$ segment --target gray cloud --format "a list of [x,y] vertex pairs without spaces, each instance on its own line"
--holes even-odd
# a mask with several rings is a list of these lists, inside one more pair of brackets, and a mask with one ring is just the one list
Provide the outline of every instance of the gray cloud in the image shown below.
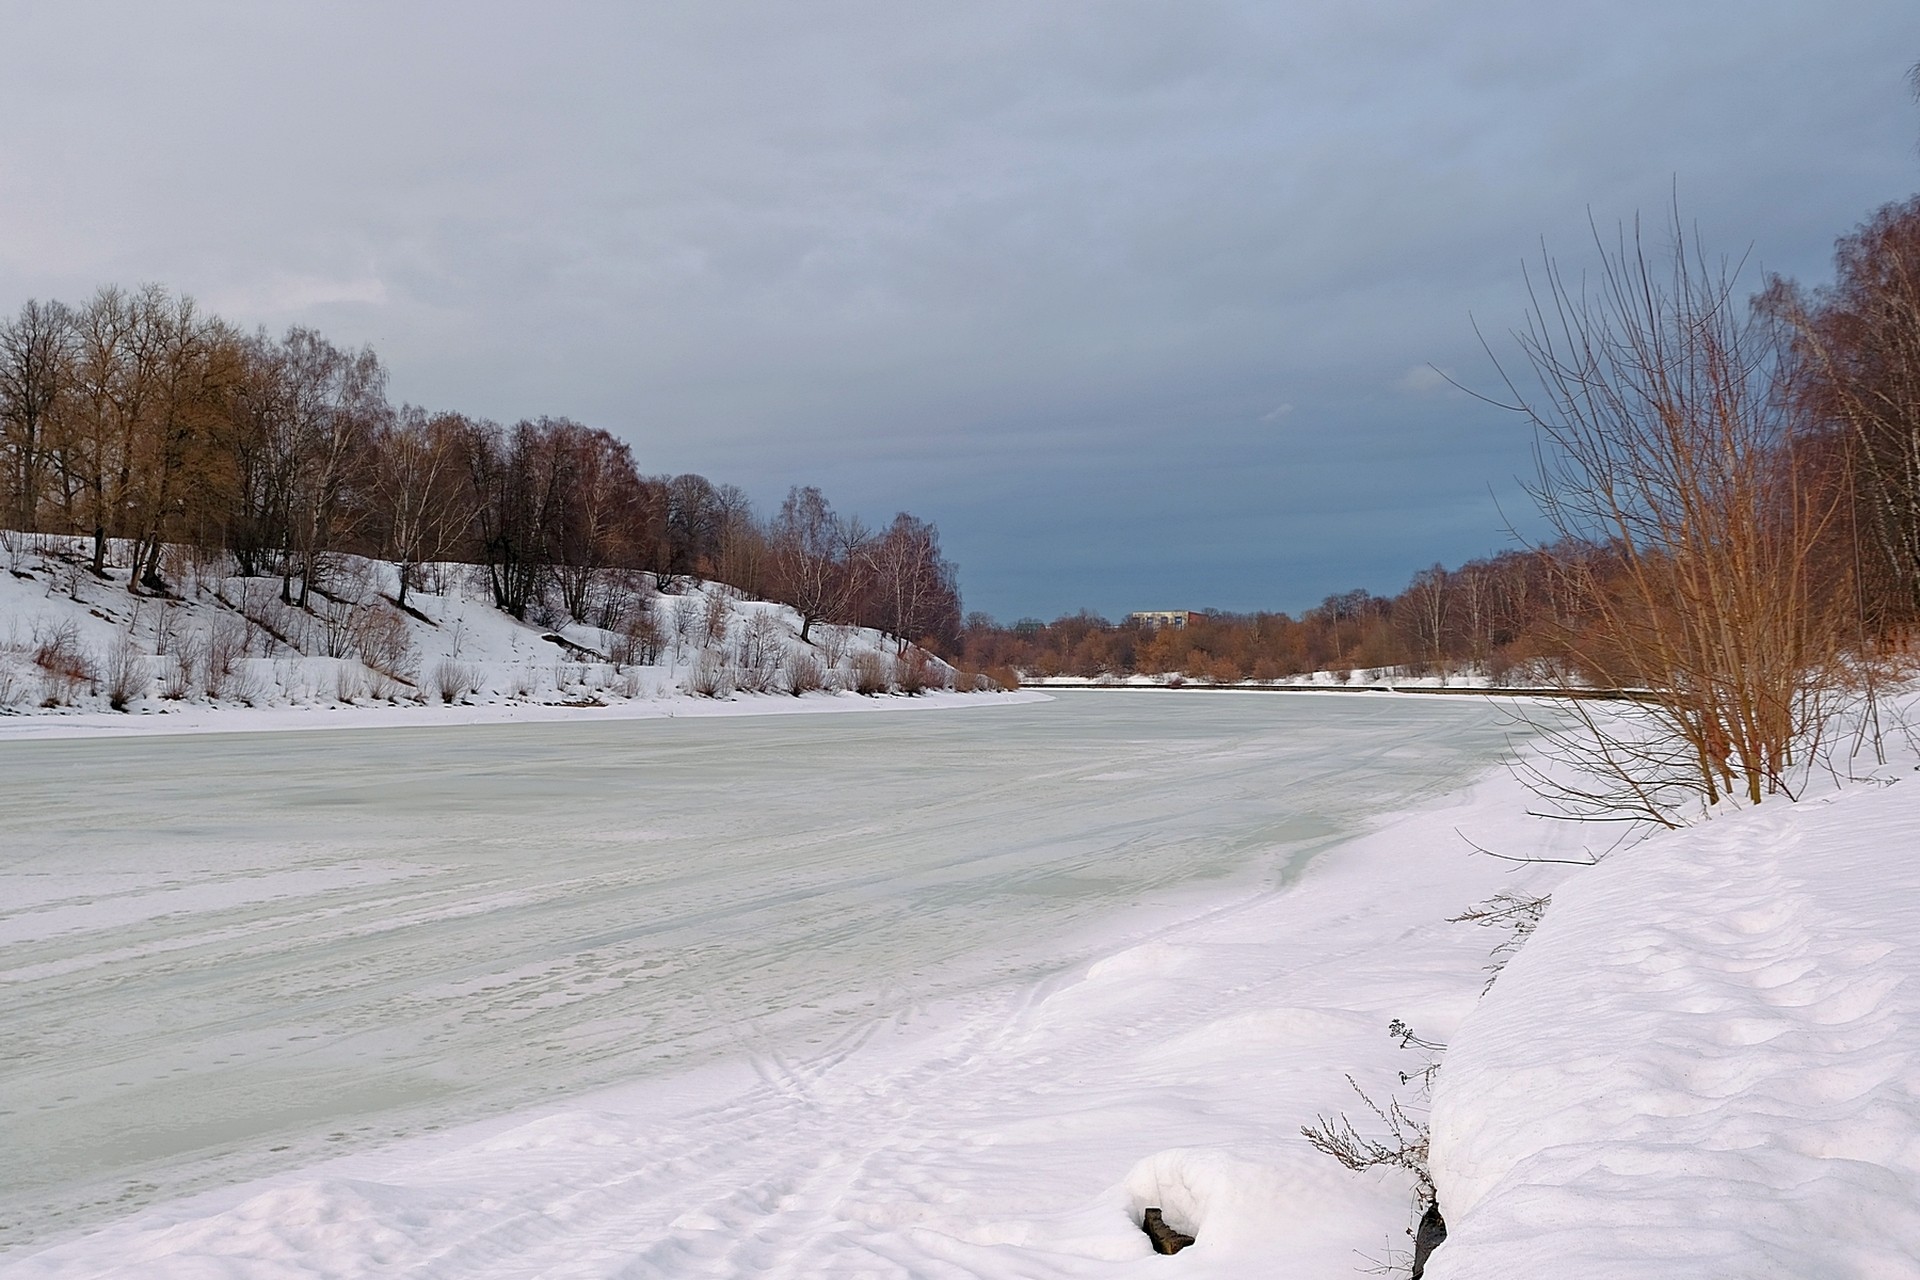
[[1606,11],[1534,4],[867,3],[808,4],[49,7],[12,14],[0,80],[0,299],[83,295],[101,281],[165,280],[245,324],[310,323],[383,352],[400,396],[502,418],[564,412],[626,434],[649,470],[700,470],[774,500],[788,481],[812,482],[876,519],[904,506],[939,522],[973,604],[1004,614],[1190,605],[1297,608],[1346,585],[1394,589],[1418,566],[1495,549],[1528,441],[1515,422],[1410,370],[1490,382],[1468,316],[1498,336],[1525,307],[1518,267],[1542,242],[1577,261],[1598,222],[1662,211],[1674,186],[1710,241],[1796,275],[1820,274],[1836,234],[1911,187],[1919,123],[1900,76],[1920,55],[1920,16],[1908,2],[1623,4]]

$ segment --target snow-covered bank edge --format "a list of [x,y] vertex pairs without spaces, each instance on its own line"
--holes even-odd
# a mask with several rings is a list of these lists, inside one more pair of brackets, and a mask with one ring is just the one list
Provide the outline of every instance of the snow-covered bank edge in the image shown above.
[[719,700],[682,695],[596,705],[557,705],[532,702],[349,706],[182,707],[140,713],[74,712],[56,716],[0,715],[0,742],[124,736],[336,730],[477,725],[631,721],[682,718],[877,713],[974,708],[1048,701],[1050,696],[1039,692],[954,693],[941,691],[913,695],[860,696],[849,692],[808,694],[803,696],[738,694]]

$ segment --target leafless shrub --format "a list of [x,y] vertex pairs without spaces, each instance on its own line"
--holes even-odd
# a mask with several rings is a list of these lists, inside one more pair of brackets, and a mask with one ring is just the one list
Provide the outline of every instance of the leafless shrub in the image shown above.
[[401,681],[410,681],[417,670],[418,661],[411,630],[403,614],[381,602],[353,606],[348,612],[348,627],[352,650],[364,665]]
[[734,682],[738,691],[749,693],[768,693],[773,691],[779,676],[779,666],[770,660],[762,663],[750,664],[740,662],[733,665],[732,670]]
[[893,686],[893,664],[886,656],[870,650],[864,650],[853,655],[851,666],[852,687],[856,693],[865,696],[877,695],[890,692]]
[[781,649],[779,638],[784,628],[768,609],[752,610],[741,627],[737,653],[738,685],[743,691],[764,693],[772,690],[781,677]]
[[702,621],[705,643],[710,646],[719,646],[725,643],[732,609],[724,591],[717,589],[716,583],[706,597]]
[[19,674],[11,663],[0,663],[0,710],[10,710],[15,707],[25,698],[25,688]]
[[935,665],[925,651],[911,646],[894,664],[897,684],[900,692],[909,696],[916,696],[924,692],[935,683],[936,677]]
[[815,642],[819,648],[824,662],[830,667],[837,666],[846,657],[849,647],[849,633],[845,628],[829,625],[822,625],[815,630],[817,638]]
[[179,552],[179,559],[169,562],[166,571],[174,576],[173,580],[181,585],[181,593],[197,599],[218,588],[221,579],[234,569],[228,553],[221,547],[202,547],[189,544],[177,544],[170,550]]
[[107,694],[110,707],[116,711],[125,711],[130,703],[145,696],[152,686],[152,680],[146,655],[138,648],[130,633],[120,637],[110,651],[107,668]]
[[661,629],[657,615],[648,601],[639,599],[635,604],[624,625],[614,636],[610,656],[620,665],[653,665],[659,660],[662,643]]
[[741,661],[743,665],[770,668],[778,659],[781,635],[785,629],[772,609],[758,608],[749,613],[741,630]]
[[368,670],[359,661],[343,660],[335,667],[335,699],[344,704],[352,704],[369,694]]
[[175,610],[178,606],[167,602],[160,602],[157,607],[154,619],[154,655],[160,657],[169,656],[177,642],[177,624]]
[[788,655],[785,661],[785,676],[788,689],[795,697],[822,690],[826,683],[826,672],[819,658],[812,653],[804,650],[796,650]]
[[162,685],[162,697],[172,701],[181,701],[193,696],[205,661],[206,637],[198,631],[188,631],[177,637],[172,645],[171,662],[164,675]]
[[686,596],[675,601],[671,614],[673,650],[676,659],[682,657],[702,625],[703,609],[700,601],[697,597]]
[[268,640],[275,641],[299,651],[306,645],[307,617],[280,600],[272,584],[264,580],[252,578],[240,580],[237,601],[220,594],[219,598],[242,616],[249,625],[242,653],[270,656],[273,646]]
[[201,553],[188,545],[175,543],[163,547],[159,562],[159,571],[162,578],[171,584],[176,593],[185,598],[198,587],[195,571],[196,563]]
[[[1315,1122],[1299,1130],[1313,1147],[1355,1173],[1384,1168],[1402,1170],[1414,1177],[1414,1214],[1417,1219],[1437,1214],[1436,1194],[1429,1163],[1430,1133],[1428,1119],[1409,1112],[1397,1097],[1390,1098],[1383,1108],[1348,1075],[1346,1081],[1380,1126],[1375,1132],[1362,1132],[1346,1114],[1317,1116]],[[1416,1084],[1423,1095],[1429,1092],[1446,1045],[1420,1038],[1405,1022],[1394,1018],[1388,1032],[1401,1048],[1415,1048],[1428,1054],[1425,1066],[1399,1075],[1401,1085]]]
[[719,699],[729,697],[734,689],[733,673],[717,654],[707,651],[702,653],[688,677],[688,691],[697,696]]
[[94,659],[80,642],[76,624],[70,621],[60,624],[36,623],[34,629],[34,647],[31,655],[33,663],[42,671],[43,705],[50,707],[72,705],[82,694],[97,691],[99,672]]
[[1666,254],[1650,259],[1637,227],[1610,246],[1597,238],[1599,272],[1572,284],[1550,259],[1520,346],[1537,391],[1506,382],[1512,405],[1535,426],[1543,447],[1534,496],[1556,534],[1593,552],[1559,558],[1571,615],[1564,647],[1588,683],[1647,693],[1618,733],[1615,720],[1574,706],[1575,716],[1603,739],[1583,757],[1566,757],[1588,777],[1563,798],[1546,778],[1546,794],[1588,814],[1618,795],[1622,816],[1676,826],[1685,816],[1669,796],[1683,790],[1708,807],[1732,795],[1758,805],[1766,795],[1792,792],[1793,780],[1822,749],[1823,730],[1852,684],[1844,664],[1855,584],[1819,562],[1820,541],[1837,519],[1846,486],[1824,483],[1783,388],[1776,336],[1752,311],[1732,269],[1711,264],[1674,215]]
[[447,564],[438,560],[411,564],[409,574],[410,592],[433,596],[443,596],[447,594],[452,577]]
[[249,637],[244,623],[231,619],[220,619],[207,634],[205,665],[205,685],[210,698],[221,699],[238,696],[240,665],[246,655]]
[[348,656],[352,648],[351,624],[355,606],[317,598],[314,608],[311,632],[317,636],[323,656],[336,659]]
[[263,677],[262,667],[267,664],[267,659],[244,659],[236,663],[226,687],[228,695],[231,699],[249,707],[257,706],[267,699],[271,687],[269,681]]
[[651,581],[649,575],[634,571],[609,571],[603,575],[600,592],[593,608],[594,623],[602,630],[617,633],[625,631],[637,612],[647,607],[647,597],[651,592]]
[[433,671],[433,687],[443,703],[450,704],[465,694],[478,691],[478,680],[474,670],[466,664],[447,658],[440,661]]

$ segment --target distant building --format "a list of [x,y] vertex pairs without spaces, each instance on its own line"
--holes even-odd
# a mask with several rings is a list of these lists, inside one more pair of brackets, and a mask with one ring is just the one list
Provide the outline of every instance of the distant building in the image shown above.
[[1198,612],[1184,610],[1172,610],[1168,611],[1142,611],[1130,613],[1127,621],[1152,629],[1163,627],[1184,628],[1201,616]]

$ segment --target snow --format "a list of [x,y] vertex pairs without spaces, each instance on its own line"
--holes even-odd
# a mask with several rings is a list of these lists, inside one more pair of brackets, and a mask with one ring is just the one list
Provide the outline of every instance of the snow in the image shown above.
[[[420,574],[433,588],[409,592],[406,612],[397,607],[398,576],[392,565],[345,555],[333,557],[328,581],[304,609],[282,603],[278,577],[233,577],[230,565],[194,565],[180,548],[171,549],[173,596],[131,595],[122,564],[101,580],[86,567],[86,539],[0,532],[0,739],[117,734],[551,722],[590,716],[612,720],[715,715],[761,715],[958,706],[1022,696],[952,691],[959,683],[950,665],[929,657],[930,688],[914,696],[856,697],[854,663],[867,657],[892,670],[903,659],[894,640],[869,629],[815,623],[801,642],[802,619],[788,607],[743,596],[722,584],[680,581],[672,594],[658,592],[649,573],[616,582],[590,615],[620,627],[611,631],[554,615],[551,601],[530,611],[552,626],[514,619],[494,606],[481,568],[456,564],[421,566]],[[791,665],[802,657],[819,664],[825,688],[792,697]],[[622,632],[644,613],[657,629],[657,653],[633,652]],[[125,671],[123,707],[113,708],[116,663]],[[240,655],[224,665],[212,656],[222,644]]]
[[1568,880],[1539,927],[1453,1041],[1432,1104],[1434,1171],[1451,1234],[1427,1272],[1435,1280],[1472,1276],[1689,1277],[1910,1277],[1920,1274],[1920,862],[1920,799],[1910,770],[1794,805],[1768,804],[1639,844]]
[[[1142,699],[1087,693],[966,713],[0,743],[0,769],[26,801],[10,824],[9,881],[52,881],[6,918],[24,938],[0,950],[9,983],[0,1102],[16,1150],[1,1216],[28,1228],[0,1265],[11,1276],[1112,1274],[1156,1266],[1132,1211],[1144,1194],[1204,1234],[1179,1263],[1191,1275],[1233,1275],[1268,1257],[1339,1271],[1398,1232],[1408,1190],[1388,1179],[1354,1179],[1306,1147],[1299,1124],[1347,1103],[1346,1070],[1377,1086],[1405,1063],[1384,1032],[1394,1015],[1447,1030],[1478,992],[1486,939],[1441,918],[1510,879],[1504,867],[1469,855],[1451,827],[1512,805],[1473,793],[1361,836],[1368,814],[1438,801],[1496,758],[1510,726],[1492,706],[1426,699]],[[100,779],[82,824],[59,794],[76,778]],[[43,913],[89,903],[101,912],[34,926]]]
[[[7,1280],[95,1277],[1193,1276],[1348,1275],[1407,1258],[1411,1187],[1404,1174],[1347,1174],[1299,1134],[1319,1115],[1367,1115],[1348,1085],[1425,1110],[1407,1074],[1429,1060],[1386,1034],[1394,1018],[1447,1045],[1432,1099],[1433,1172],[1450,1229],[1429,1277],[1913,1277],[1920,1268],[1920,819],[1912,754],[1796,804],[1774,802],[1613,850],[1596,866],[1512,865],[1470,848],[1573,858],[1614,832],[1530,817],[1531,797],[1493,762],[1514,723],[1481,699],[1231,693],[1146,698],[1063,690],[1053,702],[947,715],[600,721],[397,732],[0,742],[10,792],[0,977],[7,986],[0,1125],[36,1160],[6,1168],[0,1218],[24,1224],[0,1262]],[[1554,896],[1539,929],[1482,996],[1492,934],[1445,920],[1498,892]],[[1199,1241],[1175,1260],[1153,1256],[1137,1222],[1148,1205]],[[76,823],[73,779],[97,780]]]

